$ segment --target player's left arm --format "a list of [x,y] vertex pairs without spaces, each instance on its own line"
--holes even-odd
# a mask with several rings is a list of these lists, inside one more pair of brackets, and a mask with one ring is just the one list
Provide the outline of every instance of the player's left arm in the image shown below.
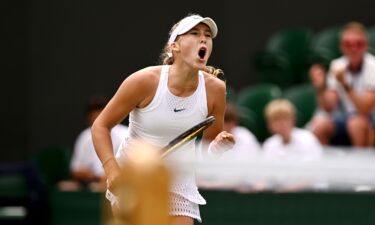
[[211,76],[212,75],[207,75],[212,77],[206,77],[206,87],[208,110],[208,115],[211,116],[211,115],[215,117],[215,121],[210,127],[206,129],[203,135],[203,139],[209,141],[213,141],[213,146],[217,145],[225,148],[225,150],[229,149],[233,146],[235,142],[234,138],[232,134],[225,131],[223,131],[224,117],[225,110],[226,106],[226,87],[225,83],[221,80]]

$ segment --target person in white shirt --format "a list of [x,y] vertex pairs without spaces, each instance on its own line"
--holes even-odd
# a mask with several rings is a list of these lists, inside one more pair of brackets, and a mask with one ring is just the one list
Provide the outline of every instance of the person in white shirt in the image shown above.
[[373,145],[374,139],[375,109],[375,57],[367,52],[368,48],[368,38],[366,32],[366,28],[361,24],[357,22],[351,22],[346,25],[341,33],[340,46],[343,56],[331,62],[327,77],[324,68],[318,65],[313,65],[310,71],[310,76],[313,85],[317,91],[318,102],[320,110],[316,114],[311,123],[311,128],[323,145],[328,145],[333,137],[344,137],[348,136],[352,145],[356,147],[368,147]]
[[[252,132],[245,127],[239,125],[239,120],[240,112],[239,112],[236,104],[232,102],[227,102],[224,117],[223,129],[233,135],[236,141],[234,145],[230,151],[226,151],[214,158],[208,158],[209,162],[221,167],[221,169],[230,170],[235,166],[245,166],[251,164],[253,160],[257,160],[257,157],[261,156],[261,146],[256,137]],[[249,186],[248,182],[244,180],[242,176],[237,174],[233,174],[230,180],[224,179],[213,180],[206,177],[204,178],[198,177],[197,183],[201,188],[218,189],[232,189],[240,191],[251,191],[255,189],[254,185]],[[202,157],[203,160],[207,160],[207,158]]]
[[256,156],[260,152],[261,148],[260,144],[254,134],[249,130],[245,127],[239,125],[239,113],[237,108],[235,104],[228,102],[227,105],[224,117],[224,130],[230,133],[232,133],[235,138],[236,142],[233,147],[231,151],[227,151],[223,153],[219,160],[235,161],[242,160],[247,160]]
[[[87,121],[89,125],[89,127],[83,130],[78,136],[75,142],[70,166],[72,178],[76,182],[80,185],[92,187],[98,187],[102,186],[102,190],[105,187],[104,182],[104,171],[102,167],[101,163],[95,151],[93,144],[91,132],[91,126],[97,117],[101,112],[104,108],[107,103],[107,101],[101,98],[93,98],[89,103],[86,110]],[[126,125],[119,124],[111,129],[111,135],[114,153],[118,150],[122,141],[124,140],[128,129]]]
[[[283,99],[277,99],[272,101],[265,107],[265,115],[268,127],[270,131],[273,135],[265,140],[262,147],[263,147],[262,160],[268,163],[278,163],[281,170],[285,169],[281,166],[295,165],[314,162],[322,158],[323,154],[323,148],[319,141],[313,133],[306,129],[302,129],[295,126],[295,108],[289,100]],[[311,188],[314,184],[310,179],[302,178],[290,180],[286,176],[284,180],[264,181],[259,181],[263,189],[269,189],[278,192],[292,192],[304,190]]]
[[272,158],[278,160],[300,160],[302,161],[318,159],[323,153],[323,148],[319,141],[313,133],[306,129],[302,129],[295,126],[295,108],[291,102],[285,99],[276,99],[267,104],[265,111],[265,115],[268,127],[270,131],[273,135],[265,140],[263,144],[263,153],[266,158]]

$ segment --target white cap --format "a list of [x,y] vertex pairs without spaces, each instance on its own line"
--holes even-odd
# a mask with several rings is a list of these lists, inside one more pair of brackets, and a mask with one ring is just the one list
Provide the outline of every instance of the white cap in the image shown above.
[[181,35],[187,32],[197,25],[197,24],[202,23],[206,24],[210,29],[212,34],[212,38],[216,37],[218,30],[216,24],[211,18],[207,17],[204,18],[198,15],[193,15],[185,18],[181,20],[175,29],[174,29],[169,38],[168,43],[169,44],[175,41],[178,35]]

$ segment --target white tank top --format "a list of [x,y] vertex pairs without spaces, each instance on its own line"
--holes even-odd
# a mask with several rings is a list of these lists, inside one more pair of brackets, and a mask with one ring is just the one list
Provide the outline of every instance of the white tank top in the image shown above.
[[[206,93],[204,75],[200,70],[198,74],[199,80],[197,88],[193,94],[187,97],[179,97],[172,94],[168,87],[168,83],[169,65],[164,65],[161,70],[160,78],[155,95],[150,104],[143,108],[137,108],[131,111],[129,118],[129,136],[117,155],[126,159],[126,147],[128,143],[135,139],[141,138],[157,146],[163,147],[180,134],[206,118],[208,114]],[[198,191],[195,181],[194,170],[186,171],[184,168],[183,174],[179,173],[173,180],[170,192],[178,194],[197,204],[205,204],[205,201]],[[191,159],[195,157],[195,139],[190,141],[168,156],[168,160],[178,159]]]

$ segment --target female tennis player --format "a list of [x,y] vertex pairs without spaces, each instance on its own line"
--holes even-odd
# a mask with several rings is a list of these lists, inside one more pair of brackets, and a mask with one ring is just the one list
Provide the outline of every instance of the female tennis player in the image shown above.
[[[225,83],[216,77],[223,71],[206,65],[213,47],[213,39],[217,34],[218,30],[214,21],[210,18],[194,14],[186,17],[173,26],[170,32],[168,41],[160,57],[162,65],[153,66],[142,69],[132,74],[126,78],[108,104],[93,124],[92,129],[93,140],[97,154],[103,165],[107,179],[107,198],[113,200],[111,193],[120,174],[120,166],[126,159],[126,146],[137,138],[141,138],[156,146],[163,147],[179,134],[212,115],[217,120],[203,132],[203,140],[211,141],[207,151],[211,154],[220,154],[221,151],[230,149],[234,143],[234,138],[232,134],[223,131],[224,112],[226,106]],[[194,225],[194,219],[201,221],[199,205],[205,204],[205,200],[199,193],[195,181],[194,173],[190,171],[172,181],[170,189],[170,212],[172,224],[187,225]],[[117,154],[115,159],[113,154],[110,133],[111,128],[122,121],[129,113],[129,134],[122,149]],[[178,150],[172,153],[168,158],[185,158],[195,155],[195,145],[193,139]]]

